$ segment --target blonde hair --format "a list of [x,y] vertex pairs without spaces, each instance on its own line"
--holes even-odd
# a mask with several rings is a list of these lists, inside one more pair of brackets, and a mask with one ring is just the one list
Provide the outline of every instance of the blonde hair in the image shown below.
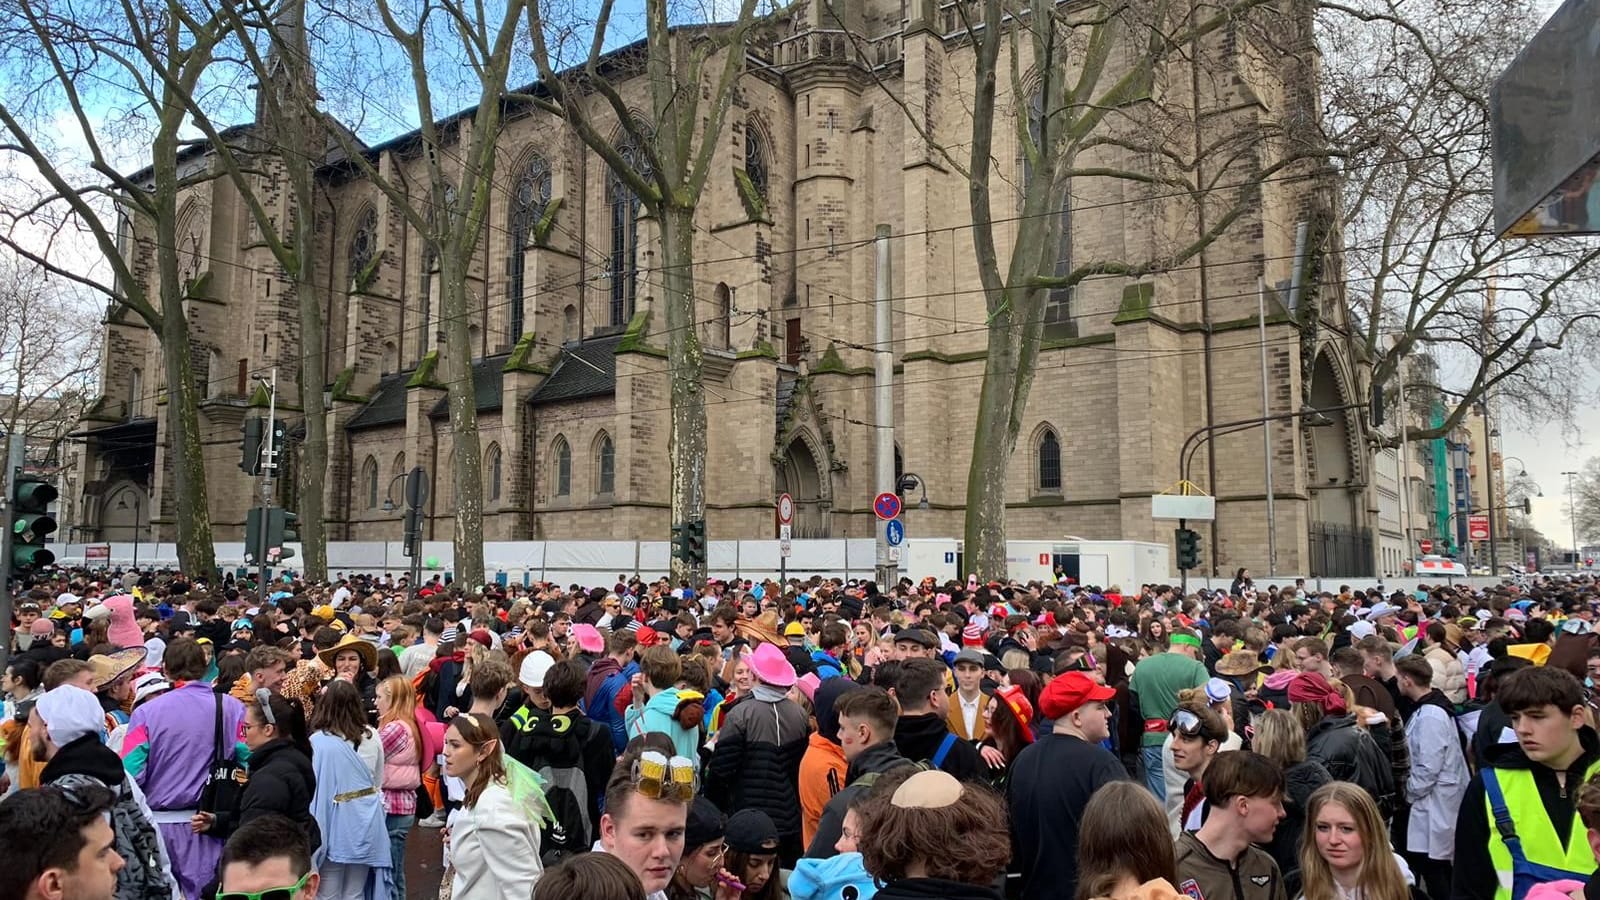
[[1388,835],[1376,803],[1364,788],[1349,782],[1333,781],[1316,790],[1307,801],[1305,825],[1299,852],[1304,900],[1338,900],[1339,894],[1331,869],[1316,847],[1316,819],[1325,806],[1335,804],[1344,808],[1354,820],[1363,850],[1358,876],[1358,888],[1364,900],[1409,900],[1410,892],[1389,848]]
[[1252,749],[1285,768],[1305,761],[1307,754],[1305,729],[1291,712],[1281,709],[1269,709],[1256,719]]
[[377,687],[377,694],[385,699],[388,711],[380,717],[379,728],[392,722],[400,722],[410,731],[419,760],[423,752],[423,745],[415,715],[416,703],[416,695],[409,680],[402,675],[395,675],[383,680]]

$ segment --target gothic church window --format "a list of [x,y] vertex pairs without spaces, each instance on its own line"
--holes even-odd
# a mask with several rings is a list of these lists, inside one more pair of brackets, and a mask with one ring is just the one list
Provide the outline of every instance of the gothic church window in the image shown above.
[[486,492],[488,502],[494,503],[500,500],[502,492],[502,454],[498,444],[491,444],[485,455],[486,464],[484,467],[487,472],[487,488]]
[[379,479],[378,466],[375,458],[369,456],[362,467],[362,480],[366,497],[366,509],[371,510],[377,509],[379,504],[378,494],[379,490]]
[[552,176],[549,164],[540,156],[536,154],[529,157],[518,176],[512,199],[507,232],[509,240],[507,264],[508,269],[509,341],[514,344],[523,334],[525,326],[527,251],[533,240],[534,230],[545,214],[552,196]]
[[377,222],[376,211],[369,206],[363,213],[351,238],[348,250],[348,276],[352,289],[359,290],[364,288],[368,269],[377,253]]
[[745,131],[745,172],[757,194],[764,202],[768,196],[768,166],[764,138],[753,121],[746,124]]
[[[1062,190],[1061,203],[1058,211],[1035,222],[1023,222],[1023,227],[1059,225],[1053,257],[1055,261],[1051,275],[1063,278],[1073,271],[1072,238],[1072,179],[1068,177]],[[1054,287],[1049,289],[1043,308],[1043,320],[1046,336],[1062,337],[1075,336],[1071,306],[1074,287]],[[1046,112],[1043,94],[1036,90],[1028,106],[1028,132],[1038,154],[1045,155],[1040,147]],[[1034,173],[1035,165],[1024,147],[1018,146],[1018,170],[1021,174],[1019,197],[1019,212],[1028,190],[1034,185],[1036,174],[1048,178],[1050,173]]]
[[1061,450],[1058,437],[1052,429],[1045,428],[1038,438],[1036,456],[1036,487],[1039,492],[1059,493],[1062,489]]
[[565,498],[571,495],[572,456],[570,446],[563,436],[558,436],[552,448],[553,482],[553,496]]
[[[610,254],[608,270],[610,284],[609,305],[609,321],[612,326],[625,325],[632,317],[637,294],[638,221],[641,203],[640,198],[625,181],[613,171],[608,171],[607,201],[610,214]],[[618,147],[618,152],[634,171],[646,178],[650,177],[648,158],[631,140]]]
[[600,495],[609,495],[614,492],[615,476],[615,455],[614,444],[607,434],[602,432],[597,441],[596,460],[596,493]]

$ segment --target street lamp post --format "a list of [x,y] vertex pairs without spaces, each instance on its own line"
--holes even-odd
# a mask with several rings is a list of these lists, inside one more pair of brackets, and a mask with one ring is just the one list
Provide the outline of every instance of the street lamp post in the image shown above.
[[1578,544],[1576,521],[1577,510],[1576,509],[1574,488],[1572,479],[1580,473],[1576,471],[1564,471],[1560,474],[1566,477],[1569,497],[1569,518],[1571,534],[1574,570],[1576,571],[1577,563],[1580,558],[1580,550]]

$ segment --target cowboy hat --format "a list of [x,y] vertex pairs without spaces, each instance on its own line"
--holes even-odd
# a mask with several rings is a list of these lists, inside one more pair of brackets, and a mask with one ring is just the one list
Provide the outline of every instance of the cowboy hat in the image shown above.
[[375,645],[353,634],[347,634],[334,646],[321,651],[317,655],[323,664],[332,669],[339,654],[344,651],[349,650],[355,651],[360,657],[365,671],[371,671],[377,668],[377,658]]
[[1218,675],[1239,676],[1252,674],[1264,668],[1256,652],[1251,650],[1235,650],[1226,654],[1216,663],[1215,669]]
[[89,657],[88,661],[92,667],[93,676],[93,690],[98,691],[113,683],[123,676],[143,666],[146,660],[147,650],[141,646],[130,648],[119,649],[109,654],[96,654]]

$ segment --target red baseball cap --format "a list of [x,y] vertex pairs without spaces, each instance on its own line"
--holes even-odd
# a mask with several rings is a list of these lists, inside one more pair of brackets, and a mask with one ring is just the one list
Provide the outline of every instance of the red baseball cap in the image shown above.
[[641,626],[636,633],[637,644],[642,647],[650,647],[660,642],[660,634],[655,630],[647,626]]
[[1055,677],[1041,694],[1039,704],[1040,710],[1046,718],[1053,720],[1061,719],[1090,702],[1106,702],[1115,696],[1115,690],[1096,682],[1086,673],[1073,671]]

